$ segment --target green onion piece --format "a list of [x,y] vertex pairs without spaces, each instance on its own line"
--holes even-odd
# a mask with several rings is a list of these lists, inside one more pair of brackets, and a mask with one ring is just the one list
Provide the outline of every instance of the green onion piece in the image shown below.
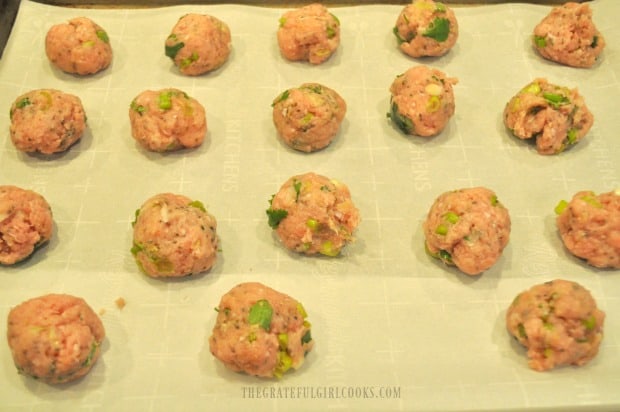
[[248,335],[247,338],[248,342],[252,343],[252,342],[256,341],[257,337],[255,331],[251,331]]
[[178,53],[185,45],[182,41],[171,46],[166,45],[165,48],[165,54],[166,56],[172,58],[170,59],[174,59]]
[[580,199],[592,206],[597,208],[601,208],[603,207],[594,194],[593,193],[590,195],[586,195],[581,197]]
[[595,329],[596,325],[596,319],[593,315],[586,319],[582,320],[582,323],[586,329],[590,331]]
[[168,110],[172,108],[172,102],[171,100],[172,96],[172,92],[168,91],[167,92],[163,92],[159,94],[158,99],[158,105],[160,109],[164,110]]
[[309,330],[302,336],[301,340],[302,344],[306,344],[310,342],[312,340],[311,331]]
[[517,327],[518,331],[520,337],[524,339],[528,339],[528,337],[524,326],[523,323],[519,323]]
[[182,60],[180,64],[181,68],[185,68],[192,64],[194,62],[198,60],[199,58],[198,54],[195,52],[193,52],[190,57],[187,58]]
[[448,229],[446,225],[442,224],[441,224],[435,229],[435,233],[440,235],[444,236],[448,233]]
[[332,242],[331,241],[327,241],[322,244],[320,249],[319,252],[320,253],[326,256],[334,257],[338,255],[340,253],[340,249],[339,248],[335,248]]
[[149,258],[155,265],[158,272],[163,273],[169,273],[174,270],[174,266],[172,262],[167,258],[160,256],[156,254],[147,253]]
[[328,26],[326,30],[328,39],[330,39],[336,36],[336,29]]
[[90,349],[86,359],[85,360],[82,364],[82,367],[86,367],[90,365],[91,364],[99,346],[99,345],[96,341],[91,343]]
[[89,48],[94,46],[95,42],[94,40],[90,40],[88,41],[82,42],[82,46],[86,48]]
[[301,120],[301,123],[305,126],[306,126],[311,122],[314,117],[315,116],[311,113],[307,113]]
[[543,98],[552,105],[552,106],[556,108],[564,104],[569,104],[570,100],[565,96],[561,94],[551,93],[547,92],[543,92]]
[[539,84],[535,82],[534,82],[524,87],[521,91],[521,93],[528,93],[537,95],[538,94],[541,92],[541,89]]
[[554,212],[558,215],[562,214],[568,206],[568,202],[565,200],[561,200],[556,206],[554,209]]
[[142,106],[143,105],[138,105],[136,101],[134,100],[133,100],[130,105],[130,108],[135,111],[140,115],[142,115],[145,111],[146,113],[146,107]]
[[321,85],[317,84],[308,84],[310,85],[303,86],[302,89],[311,91],[312,92],[318,94],[322,94],[323,89]]
[[303,319],[304,319],[308,316],[306,311],[304,307],[301,303],[302,302],[297,302],[297,311],[299,312]]
[[206,208],[205,208],[203,203],[197,200],[195,200],[191,202],[190,201],[189,206],[192,207],[197,208],[202,211],[205,212],[206,212]]
[[416,34],[412,32],[408,33],[411,35],[406,38],[403,38],[400,34],[397,26],[396,26],[392,29],[393,33],[396,37],[399,45],[403,43],[407,43],[414,39]]
[[279,27],[283,27],[286,23],[286,18],[282,17],[279,20]]
[[301,181],[294,180],[293,187],[295,191],[296,195],[295,200],[297,203],[300,194],[302,183]]
[[497,196],[496,195],[492,195],[490,202],[492,206],[496,206],[500,203]]
[[312,232],[316,232],[317,231],[319,226],[319,223],[316,219],[310,218],[306,221],[306,225]]
[[273,309],[268,301],[264,299],[261,299],[254,304],[250,309],[248,317],[248,322],[252,325],[257,325],[264,329],[264,330],[269,331],[273,313]]
[[273,209],[269,208],[266,212],[268,216],[268,223],[271,228],[276,229],[282,220],[287,217],[288,213],[288,211],[283,209]]
[[97,30],[96,33],[96,35],[99,39],[105,43],[109,43],[109,38],[105,30]]
[[222,310],[221,311],[219,307],[215,307],[214,310],[218,313],[224,313],[224,315],[229,316],[231,311],[231,309],[229,308],[225,308]]
[[288,90],[286,90],[283,92],[273,101],[272,106],[272,107],[281,102],[285,100],[289,97],[290,93],[290,91]]
[[457,223],[459,219],[459,215],[453,212],[448,212],[444,215],[444,219],[450,223],[453,224]]
[[535,46],[539,48],[543,48],[546,47],[547,43],[546,38],[545,36],[539,36],[535,35],[533,39]]
[[21,99],[16,103],[16,107],[17,109],[21,109],[27,106],[32,104],[29,99],[28,97],[25,97]]
[[441,105],[441,99],[439,96],[433,95],[431,96],[430,96],[427,102],[426,108],[426,112],[433,113],[440,109]]
[[338,26],[339,24],[340,26],[340,21],[337,16],[332,13],[329,13],[333,19],[334,19]]
[[274,371],[274,377],[281,378],[285,372],[289,370],[292,366],[292,359],[286,351],[278,351],[278,363]]
[[41,91],[40,93],[46,100],[46,104],[43,110],[45,110],[49,109],[52,105],[52,97],[50,93],[46,90],[45,91]]
[[571,128],[568,132],[567,136],[567,140],[569,144],[575,144],[577,141],[577,129],[573,128]]
[[135,214],[134,219],[131,224],[133,228],[134,225],[135,226],[136,223],[139,215],[140,214],[140,210],[139,208],[135,210]]
[[428,28],[423,34],[424,37],[432,38],[439,42],[443,42],[448,38],[450,30],[450,23],[448,19],[444,18],[435,18]]
[[446,7],[443,3],[439,2],[436,2],[436,11],[442,13],[446,12],[447,11]]
[[452,265],[453,263],[452,258],[450,253],[444,250],[440,250],[438,254],[439,258],[440,259],[445,263],[449,265]]
[[391,107],[391,112],[387,115],[401,131],[407,134],[413,133],[414,127],[412,120],[407,117],[408,116],[403,115],[399,112],[398,107],[396,103],[392,102]]
[[135,256],[140,252],[144,250],[142,245],[140,245],[134,242],[130,251],[133,256]]
[[280,349],[285,351],[287,349],[288,345],[288,334],[286,333],[279,333],[277,336]]

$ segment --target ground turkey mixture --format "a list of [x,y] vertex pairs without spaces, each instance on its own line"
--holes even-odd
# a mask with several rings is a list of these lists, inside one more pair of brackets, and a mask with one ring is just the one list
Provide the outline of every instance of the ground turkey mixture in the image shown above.
[[219,313],[209,341],[210,352],[228,368],[236,372],[244,372],[250,375],[268,378],[274,377],[281,378],[283,374],[291,369],[299,369],[304,362],[306,354],[314,347],[314,341],[311,334],[311,325],[307,320],[307,313],[300,302],[285,294],[281,293],[262,284],[254,283],[240,283],[223,296],[216,310]]
[[227,24],[215,17],[209,15],[195,14],[190,13],[181,17],[175,25],[165,42],[165,55],[171,58],[182,74],[194,76],[203,74],[214,70],[220,67],[227,61],[232,49],[231,42],[231,33]]
[[131,125],[132,135],[141,146],[148,150],[158,152],[164,152],[187,148],[195,148],[201,145],[204,140],[207,130],[206,112],[204,108],[199,102],[182,91],[177,89],[170,88],[155,91],[148,90],[141,93],[131,102],[129,110],[129,117]]
[[483,187],[474,187],[446,192],[440,195],[431,206],[423,226],[427,253],[449,265],[454,265],[463,272],[469,275],[477,275],[492,267],[500,257],[509,240],[511,225],[510,217],[507,209],[501,204],[493,191]]
[[324,148],[330,144],[337,134],[347,109],[346,103],[338,93],[327,87],[317,83],[306,83],[296,88],[288,89],[280,94],[272,103],[273,111],[273,121],[280,137],[291,148],[305,152],[312,152]]
[[448,77],[440,70],[421,65],[410,68],[404,73],[396,77],[390,88],[391,93],[389,118],[396,127],[406,134],[427,137],[439,134],[445,127],[455,111],[455,100],[452,86],[457,83],[457,79]]
[[51,208],[47,201],[39,194],[33,191],[20,188],[15,186],[3,185],[0,189],[0,264],[11,265],[23,260],[33,254],[36,248],[44,244],[51,238],[53,230],[53,220]]
[[506,325],[509,333],[521,344],[526,347],[530,367],[535,370],[542,371],[565,365],[583,366],[597,355],[603,336],[604,312],[598,309],[595,301],[590,292],[582,286],[574,282],[557,279],[533,287],[517,295],[506,312]]
[[321,64],[331,57],[340,44],[340,23],[336,16],[329,12],[327,8],[319,3],[313,3],[294,10],[289,11],[283,14],[279,21],[279,28],[277,32],[277,38],[280,51],[285,58],[292,61],[308,61],[312,64]]
[[620,269],[620,189],[613,192],[602,193],[598,195],[591,191],[581,191],[575,194],[569,202],[561,201],[556,208],[557,217],[556,221],[559,232],[565,247],[574,255],[585,260],[588,264],[600,268]]
[[10,109],[10,136],[13,143],[18,150],[29,153],[38,152],[47,155],[66,151],[71,146],[81,138],[86,128],[86,115],[80,99],[76,96],[53,89],[37,89],[26,93],[18,97],[13,103]]
[[20,373],[51,384],[58,384],[75,380],[87,374],[100,356],[102,343],[105,337],[105,330],[99,317],[83,299],[65,294],[50,294],[28,300],[11,309],[8,316],[7,337],[15,365]]
[[605,46],[604,38],[594,25],[592,18],[592,11],[587,3],[568,2],[563,5],[555,7],[534,29],[532,40],[534,47],[540,55],[549,60],[570,66],[583,68],[592,67],[597,61]]
[[458,36],[458,24],[454,12],[443,3],[430,0],[415,0],[410,4],[404,7],[397,19],[393,32],[397,39],[400,50],[411,57],[440,56],[448,52],[456,43]]
[[217,256],[218,240],[216,232],[216,219],[208,213],[201,201],[193,201],[185,196],[168,193],[163,193],[154,196],[147,200],[136,212],[136,218],[133,224],[133,246],[131,250],[136,262],[143,272],[152,277],[178,277],[201,273],[210,269],[215,264]]
[[309,255],[320,254],[327,256],[338,256],[344,246],[353,240],[353,233],[360,221],[359,211],[353,203],[347,186],[335,180],[313,173],[307,173],[289,178],[272,198],[267,212],[269,225],[275,231],[281,242],[287,249]]
[[524,140],[532,139],[535,143],[537,152],[544,155],[550,155],[557,154],[573,146],[583,139],[593,125],[594,117],[585,104],[584,98],[579,94],[577,90],[552,84],[543,78],[538,78],[524,87],[506,104],[503,115],[505,126],[518,138]]
[[55,25],[50,28],[45,39],[45,51],[50,62],[60,69],[68,73],[83,75],[94,74],[107,68],[112,61],[113,53],[107,32],[100,26],[88,18],[84,17],[76,17],[65,23]]

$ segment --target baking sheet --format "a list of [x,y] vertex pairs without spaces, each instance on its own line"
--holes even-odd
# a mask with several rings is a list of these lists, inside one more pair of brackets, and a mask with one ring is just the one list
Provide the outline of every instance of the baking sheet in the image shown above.
[[[511,4],[455,8],[461,32],[456,47],[445,57],[413,60],[398,52],[391,30],[401,6],[359,6],[334,9],[342,24],[342,44],[335,56],[319,67],[283,61],[274,37],[283,9],[233,5],[184,6],[150,9],[78,10],[22,1],[11,38],[0,63],[0,130],[0,182],[37,190],[52,204],[55,221],[54,239],[27,261],[14,267],[0,267],[0,318],[5,319],[11,307],[31,297],[56,291],[81,296],[101,315],[107,334],[102,356],[86,379],[54,388],[16,374],[7,344],[0,345],[0,410],[103,410],[126,411],[214,410],[490,410],[555,409],[613,410],[620,408],[620,273],[593,269],[564,251],[554,225],[553,206],[580,190],[608,191],[620,187],[617,98],[620,93],[619,2],[598,0],[592,3],[596,22],[608,43],[601,62],[591,69],[573,69],[542,60],[530,49],[528,39],[534,25],[549,12],[550,6]],[[317,344],[302,368],[278,381],[258,379],[226,371],[209,353],[207,342],[221,295],[242,281],[260,281],[304,302]],[[586,366],[539,373],[528,369],[524,352],[507,334],[502,318],[514,295],[535,284],[559,277],[577,281],[589,288],[607,315],[604,339],[598,357]],[[169,191],[201,200],[217,218],[221,249],[218,262],[209,273],[178,281],[152,280],[139,273],[130,253],[133,211],[152,194]],[[300,257],[281,248],[266,223],[267,200],[289,176],[312,170],[347,183],[363,218],[354,243],[337,259]],[[510,211],[513,224],[511,240],[499,263],[479,277],[470,278],[425,256],[421,224],[433,200],[445,190],[480,185],[493,189]],[[559,156],[546,157],[508,135],[500,119],[504,104],[524,85],[538,76],[581,90],[596,120],[585,141]],[[9,107],[18,94],[45,86],[79,95],[84,104],[90,126],[81,143],[50,159],[17,153],[9,139]],[[177,87],[201,101],[207,111],[209,132],[200,149],[163,155],[145,152],[130,137],[128,104],[141,90]],[[311,155],[293,152],[278,141],[271,119],[271,101],[284,89],[312,80],[336,89],[348,103],[348,112],[338,137],[329,148]],[[457,111],[443,134],[430,139],[405,137],[388,123],[389,86],[396,75],[417,64],[428,64],[460,79],[455,88]],[[163,54],[163,42],[177,19],[187,12],[211,13],[230,24],[234,47],[229,61],[217,72],[198,77],[181,77]],[[54,70],[44,56],[44,36],[51,25],[78,15],[88,15],[108,31],[115,54],[111,68],[93,77],[80,78]],[[121,296],[128,302],[122,311],[113,303]]]

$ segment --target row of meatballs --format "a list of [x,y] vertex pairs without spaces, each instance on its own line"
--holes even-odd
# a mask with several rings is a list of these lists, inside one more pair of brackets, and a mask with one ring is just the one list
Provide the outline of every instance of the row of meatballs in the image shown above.
[[[287,371],[299,369],[315,343],[306,309],[298,300],[258,282],[239,284],[222,296],[219,304],[215,309],[217,315],[214,327],[208,341],[210,352],[230,370],[264,378],[281,378]],[[61,384],[79,379],[88,373],[101,355],[105,332],[102,321],[84,299],[66,294],[49,294],[26,300],[9,311],[7,322],[7,338],[15,366],[20,374],[51,384]],[[505,322],[509,334],[527,348],[528,364],[533,370],[544,371],[566,365],[583,366],[597,355],[602,341],[605,313],[599,309],[590,291],[575,282],[557,279],[533,287],[518,294],[506,311]]]
[[[174,193],[161,193],[149,198],[135,213],[131,251],[143,272],[154,277],[180,277],[207,271],[215,264],[218,249],[217,222],[201,202]],[[361,220],[359,211],[353,202],[348,188],[343,182],[310,172],[289,178],[269,200],[267,222],[286,249],[307,255],[339,256],[345,246],[354,240],[354,233]],[[433,203],[424,222],[425,248],[429,255],[457,268],[468,275],[478,275],[495,265],[509,241],[511,222],[508,210],[498,199],[493,191],[484,187],[458,189],[442,193]],[[558,230],[565,246],[571,253],[597,268],[620,269],[620,191],[597,194],[589,191],[577,192],[569,202],[561,200],[555,209]],[[46,243],[52,236],[53,220],[51,207],[39,193],[14,186],[0,186],[0,264],[12,265],[32,255],[36,248]]]
[[[576,67],[592,67],[605,47],[605,40],[592,21],[592,12],[587,4],[569,2],[553,9],[533,30],[532,45],[542,57],[563,64]],[[231,33],[227,24],[214,16],[190,13],[180,18],[165,41],[165,55],[171,58],[181,73],[187,75],[201,75],[221,67],[227,60],[231,51]],[[277,39],[281,55],[292,61],[307,61],[313,64],[321,64],[330,58],[340,45],[340,20],[321,3],[314,3],[284,13],[279,20]],[[45,38],[46,54],[51,63],[66,72],[81,75],[94,74],[108,67],[112,60],[112,50],[108,34],[103,28],[88,18],[79,17],[51,27]],[[412,57],[443,56],[456,44],[459,32],[457,19],[453,10],[442,3],[431,0],[413,0],[411,4],[404,7],[398,16],[393,30],[398,46],[402,52]]]
[[[542,78],[537,78],[521,89],[505,106],[503,116],[505,126],[518,139],[535,142],[537,152],[546,155],[557,154],[576,144],[584,138],[594,124],[594,117],[577,90],[553,84]],[[65,151],[82,137],[87,127],[86,113],[79,97],[53,89],[35,89],[17,97],[10,107],[10,138],[17,150],[30,153],[37,152],[47,155]],[[204,105],[178,88],[143,91],[130,102],[129,113],[132,137],[144,148],[150,151],[163,152],[200,147],[207,133],[207,118]],[[272,119],[280,140],[292,149],[308,153],[324,149],[337,137],[347,110],[347,103],[334,89],[318,83],[305,83],[280,93],[272,102]],[[418,65],[397,76],[390,87],[390,107],[387,115],[394,126],[405,134],[428,137],[437,135],[445,128],[455,111],[455,100],[453,86],[458,81],[439,70],[423,65]]]
[[[258,377],[281,378],[287,371],[300,368],[314,344],[308,315],[302,303],[257,281],[237,285],[222,297],[216,308],[217,318],[209,340],[209,347],[212,354],[231,370],[244,372]],[[20,374],[51,384],[61,384],[79,379],[88,373],[101,355],[103,343],[106,335],[103,323],[98,315],[83,298],[67,294],[48,294],[24,301],[10,310],[7,321],[7,338],[15,366]]]

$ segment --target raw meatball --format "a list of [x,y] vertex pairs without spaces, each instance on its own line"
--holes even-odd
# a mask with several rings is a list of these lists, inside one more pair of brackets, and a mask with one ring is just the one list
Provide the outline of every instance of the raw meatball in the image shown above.
[[53,223],[52,212],[49,204],[40,194],[14,186],[0,186],[0,264],[12,265],[30,256],[36,248],[47,242],[52,237]]
[[277,32],[277,38],[281,54],[287,59],[293,61],[308,61],[312,64],[320,64],[327,60],[338,48],[340,41],[340,23],[336,16],[330,13],[326,7],[318,3],[315,3],[284,13],[279,21],[279,28]]
[[535,27],[532,40],[534,48],[546,59],[570,66],[586,68],[594,65],[605,46],[605,40],[592,21],[592,12],[588,4],[570,2],[563,5],[556,7]]
[[537,152],[544,155],[558,154],[580,141],[587,133],[593,125],[594,117],[586,106],[583,98],[576,89],[571,89],[551,84],[545,78],[537,78],[518,92],[506,105],[503,115],[505,125],[517,137],[524,140],[535,139]]
[[129,116],[132,129],[132,135],[140,145],[149,150],[159,152],[171,151],[183,148],[194,148],[201,145],[207,131],[207,126],[205,109],[199,102],[182,91],[177,89],[170,88],[157,91],[148,90],[141,93],[131,102]]
[[404,7],[397,19],[393,32],[397,38],[400,50],[411,57],[440,56],[448,52],[456,43],[458,36],[458,24],[454,12],[442,3],[429,0],[415,0],[410,4]]
[[556,208],[557,218],[556,222],[564,245],[574,255],[586,260],[588,264],[600,268],[609,268],[620,269],[620,189],[613,192],[603,193],[598,195],[590,191],[581,191],[575,194],[570,202],[561,201]]
[[509,333],[516,338],[518,342],[526,347],[530,367],[540,372],[564,365],[584,365],[596,356],[603,336],[604,312],[598,309],[594,299],[589,291],[577,283],[560,279],[556,279],[533,287],[517,295],[506,313],[506,323]]
[[112,60],[113,54],[108,35],[104,29],[88,18],[84,17],[70,19],[67,23],[55,25],[50,28],[46,36],[45,43],[46,54],[51,63],[67,73],[82,75],[88,75],[96,73],[108,67]]
[[200,75],[217,69],[227,61],[231,51],[231,33],[227,24],[213,16],[197,14],[187,14],[180,18],[165,41],[165,54],[172,59],[182,74],[189,75]]
[[492,267],[500,257],[509,240],[511,226],[511,222],[508,211],[499,201],[495,193],[485,187],[475,187],[445,192],[437,198],[430,209],[426,220],[423,225],[426,250],[432,256],[441,260],[448,265],[454,265],[460,270],[468,275],[477,275]]
[[289,89],[280,94],[273,102],[273,121],[281,138],[288,146],[299,151],[308,152],[319,150],[329,145],[336,135],[346,112],[346,103],[338,93],[327,87],[317,83],[306,83],[297,88]]
[[9,312],[7,336],[15,365],[20,373],[51,384],[58,384],[75,380],[87,374],[100,356],[100,348],[105,336],[105,331],[101,321],[84,299],[64,294],[50,294],[28,300],[15,307]]
[[353,240],[353,233],[360,221],[359,211],[353,204],[349,190],[347,186],[335,180],[313,173],[307,173],[302,175],[294,176],[287,180],[273,197],[270,202],[270,207],[267,211],[269,225],[273,228],[285,247],[290,250],[310,255],[319,253],[326,256],[337,256],[345,245]]
[[442,131],[455,111],[455,101],[452,86],[459,81],[455,78],[449,78],[440,70],[421,65],[413,67],[396,77],[390,88],[391,96],[390,102],[391,108],[388,116],[397,127],[406,134],[427,137],[436,135]]
[[24,152],[39,152],[45,154],[52,154],[65,151],[82,137],[86,127],[86,116],[80,99],[76,96],[52,89],[37,89],[20,96],[15,100],[10,109],[10,118],[11,122],[10,131],[11,140],[17,149]]
[[179,277],[195,274],[209,270],[216,262],[218,242],[216,231],[216,219],[209,214],[201,202],[192,200],[184,196],[168,193],[162,193],[154,196],[147,200],[136,213],[136,218],[133,224],[133,246],[131,251],[139,267],[148,275],[154,277]]
[[302,304],[289,296],[259,283],[244,283],[236,286],[222,297],[219,305],[216,309],[218,313],[216,323],[209,339],[210,350],[212,354],[231,370],[261,377],[280,377],[291,368],[298,369],[303,364],[305,356],[313,347],[314,343],[311,334],[311,324],[306,320],[307,314]]

